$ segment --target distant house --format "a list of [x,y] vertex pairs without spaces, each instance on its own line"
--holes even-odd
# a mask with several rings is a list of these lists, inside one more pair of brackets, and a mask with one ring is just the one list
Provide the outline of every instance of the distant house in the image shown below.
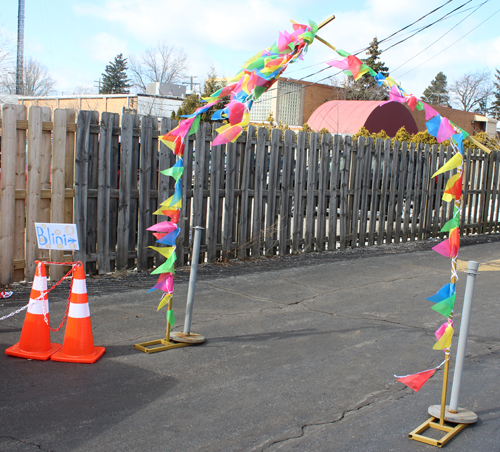
[[[487,117],[476,113],[458,110],[448,107],[438,106],[432,105],[432,108],[436,110],[441,116],[445,117],[460,127],[471,135],[472,135],[482,132],[486,132],[491,137],[496,137],[496,126],[498,121],[496,119]],[[426,130],[425,121],[425,112],[416,110],[411,113],[415,119],[419,131]]]
[[170,118],[173,111],[177,111],[184,100],[186,95],[186,87],[181,85],[153,83],[147,85],[147,94],[114,94],[92,95],[81,95],[34,97],[18,96],[19,104],[25,105],[28,109],[30,105],[46,106],[53,110],[57,108],[67,108],[77,110],[88,110],[97,111],[100,113],[107,112],[123,114],[124,113],[131,113],[143,116],[150,115],[160,117],[166,117]]

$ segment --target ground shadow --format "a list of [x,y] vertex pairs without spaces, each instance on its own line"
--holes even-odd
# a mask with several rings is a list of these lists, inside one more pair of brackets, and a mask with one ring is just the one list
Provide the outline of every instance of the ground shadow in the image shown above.
[[[12,444],[19,442],[38,446],[43,450],[69,451],[81,447],[87,441],[99,435],[155,401],[176,386],[177,380],[167,375],[151,371],[119,362],[111,358],[124,354],[123,347],[108,347],[107,353],[95,364],[78,364],[47,361],[31,361],[4,355],[0,357],[0,366],[2,370],[2,377],[0,381],[1,402],[0,415],[0,437]],[[8,345],[2,344],[0,348],[5,349]]]

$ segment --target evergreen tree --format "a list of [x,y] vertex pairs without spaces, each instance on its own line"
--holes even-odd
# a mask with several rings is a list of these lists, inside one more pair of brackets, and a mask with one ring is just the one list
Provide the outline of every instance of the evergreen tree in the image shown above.
[[429,86],[423,91],[422,101],[429,104],[441,106],[449,106],[449,102],[450,98],[448,93],[447,78],[443,72],[439,72]]
[[500,72],[497,68],[494,77],[494,83],[493,81],[494,89],[493,93],[494,99],[490,109],[491,115],[495,118],[500,120]]
[[[355,82],[350,78],[344,87],[345,91],[345,98],[351,100],[384,100],[388,99],[387,89],[386,86],[379,87],[375,79],[369,74],[365,74]],[[379,59],[382,52],[378,47],[379,43],[377,38],[375,37],[370,44],[366,52],[368,57],[360,60],[365,64],[371,68],[376,72],[381,72],[386,78],[389,74],[389,68]]]
[[[374,37],[368,48],[366,53],[370,56],[366,59],[362,59],[362,62],[371,68],[378,73],[382,73],[385,77],[389,76],[389,68],[385,66],[384,62],[380,61],[380,56],[382,52],[378,47],[379,43],[377,37]],[[366,77],[370,77],[373,80],[372,76],[366,75]]]
[[100,88],[100,94],[127,94],[131,91],[129,89],[131,85],[129,85],[130,80],[127,77],[127,59],[123,58],[123,54],[120,54],[115,57],[114,61],[106,66],[105,71],[102,75],[102,84]]

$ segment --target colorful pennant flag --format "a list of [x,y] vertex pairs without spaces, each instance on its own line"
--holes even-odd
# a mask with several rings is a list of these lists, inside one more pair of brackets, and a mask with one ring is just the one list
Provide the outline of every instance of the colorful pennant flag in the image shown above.
[[180,233],[180,228],[178,228],[173,231],[169,233],[165,236],[158,240],[157,241],[158,243],[171,246],[175,246],[175,242]]
[[450,347],[454,329],[449,324],[446,328],[444,333],[435,344],[433,347],[434,350],[442,350],[446,349]]
[[461,210],[456,207],[454,209],[454,213],[452,219],[451,219],[445,223],[440,232],[447,232],[453,229],[458,228],[459,228],[460,222],[460,211]]
[[454,294],[455,294],[455,284],[453,283],[449,283],[444,286],[434,295],[430,297],[425,298],[434,303],[438,303],[450,297]]
[[409,375],[396,379],[401,382],[413,390],[418,392],[425,383],[433,376],[436,371],[435,369],[432,369],[424,371],[411,375]]
[[[443,335],[445,331],[449,324],[448,321],[442,324],[435,333],[436,339],[437,340],[439,340]],[[453,322],[451,322],[452,327],[453,326]]]
[[178,256],[174,253],[172,253],[170,257],[161,265],[152,272],[151,274],[155,274],[166,273],[172,272],[172,268]]
[[438,175],[440,174],[462,166],[463,158],[461,154],[457,153],[449,160],[437,171],[431,176],[433,178]]
[[436,304],[431,307],[432,309],[446,317],[449,317],[450,315],[453,311],[454,306],[456,297],[456,293],[455,293],[448,298],[443,300]]
[[157,308],[157,312],[158,311],[163,307],[168,304],[170,299],[172,298],[172,294],[165,294],[162,298]]
[[444,194],[443,193],[442,199],[446,202],[450,202],[454,199],[460,199],[462,192],[462,173],[458,173],[454,175],[447,181]]
[[167,310],[166,317],[167,321],[170,325],[171,328],[173,328],[175,324],[175,316],[173,310]]

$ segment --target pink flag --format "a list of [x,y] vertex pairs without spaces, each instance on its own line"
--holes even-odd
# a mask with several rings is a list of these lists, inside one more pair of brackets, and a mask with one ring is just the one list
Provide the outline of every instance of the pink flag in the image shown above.
[[441,121],[439,129],[437,135],[437,139],[438,143],[440,143],[449,139],[450,137],[456,133],[455,131],[449,122],[448,118],[443,117]]
[[439,114],[438,112],[431,107],[425,103],[422,102],[424,106],[425,114],[426,121]]
[[444,256],[448,258],[455,257],[457,256],[459,251],[460,241],[459,228],[455,228],[451,230],[449,238],[443,241],[437,245],[432,248],[435,251]]
[[168,233],[178,228],[177,224],[173,222],[169,221],[165,221],[156,224],[146,229],[149,231],[162,232]]
[[[435,333],[436,339],[437,340],[439,340],[443,335],[448,325],[448,322],[446,322],[442,324]],[[453,326],[453,322],[451,322],[451,326]]]
[[345,70],[349,70],[349,67],[347,58],[343,60],[333,60],[327,63],[329,65],[345,71]]

